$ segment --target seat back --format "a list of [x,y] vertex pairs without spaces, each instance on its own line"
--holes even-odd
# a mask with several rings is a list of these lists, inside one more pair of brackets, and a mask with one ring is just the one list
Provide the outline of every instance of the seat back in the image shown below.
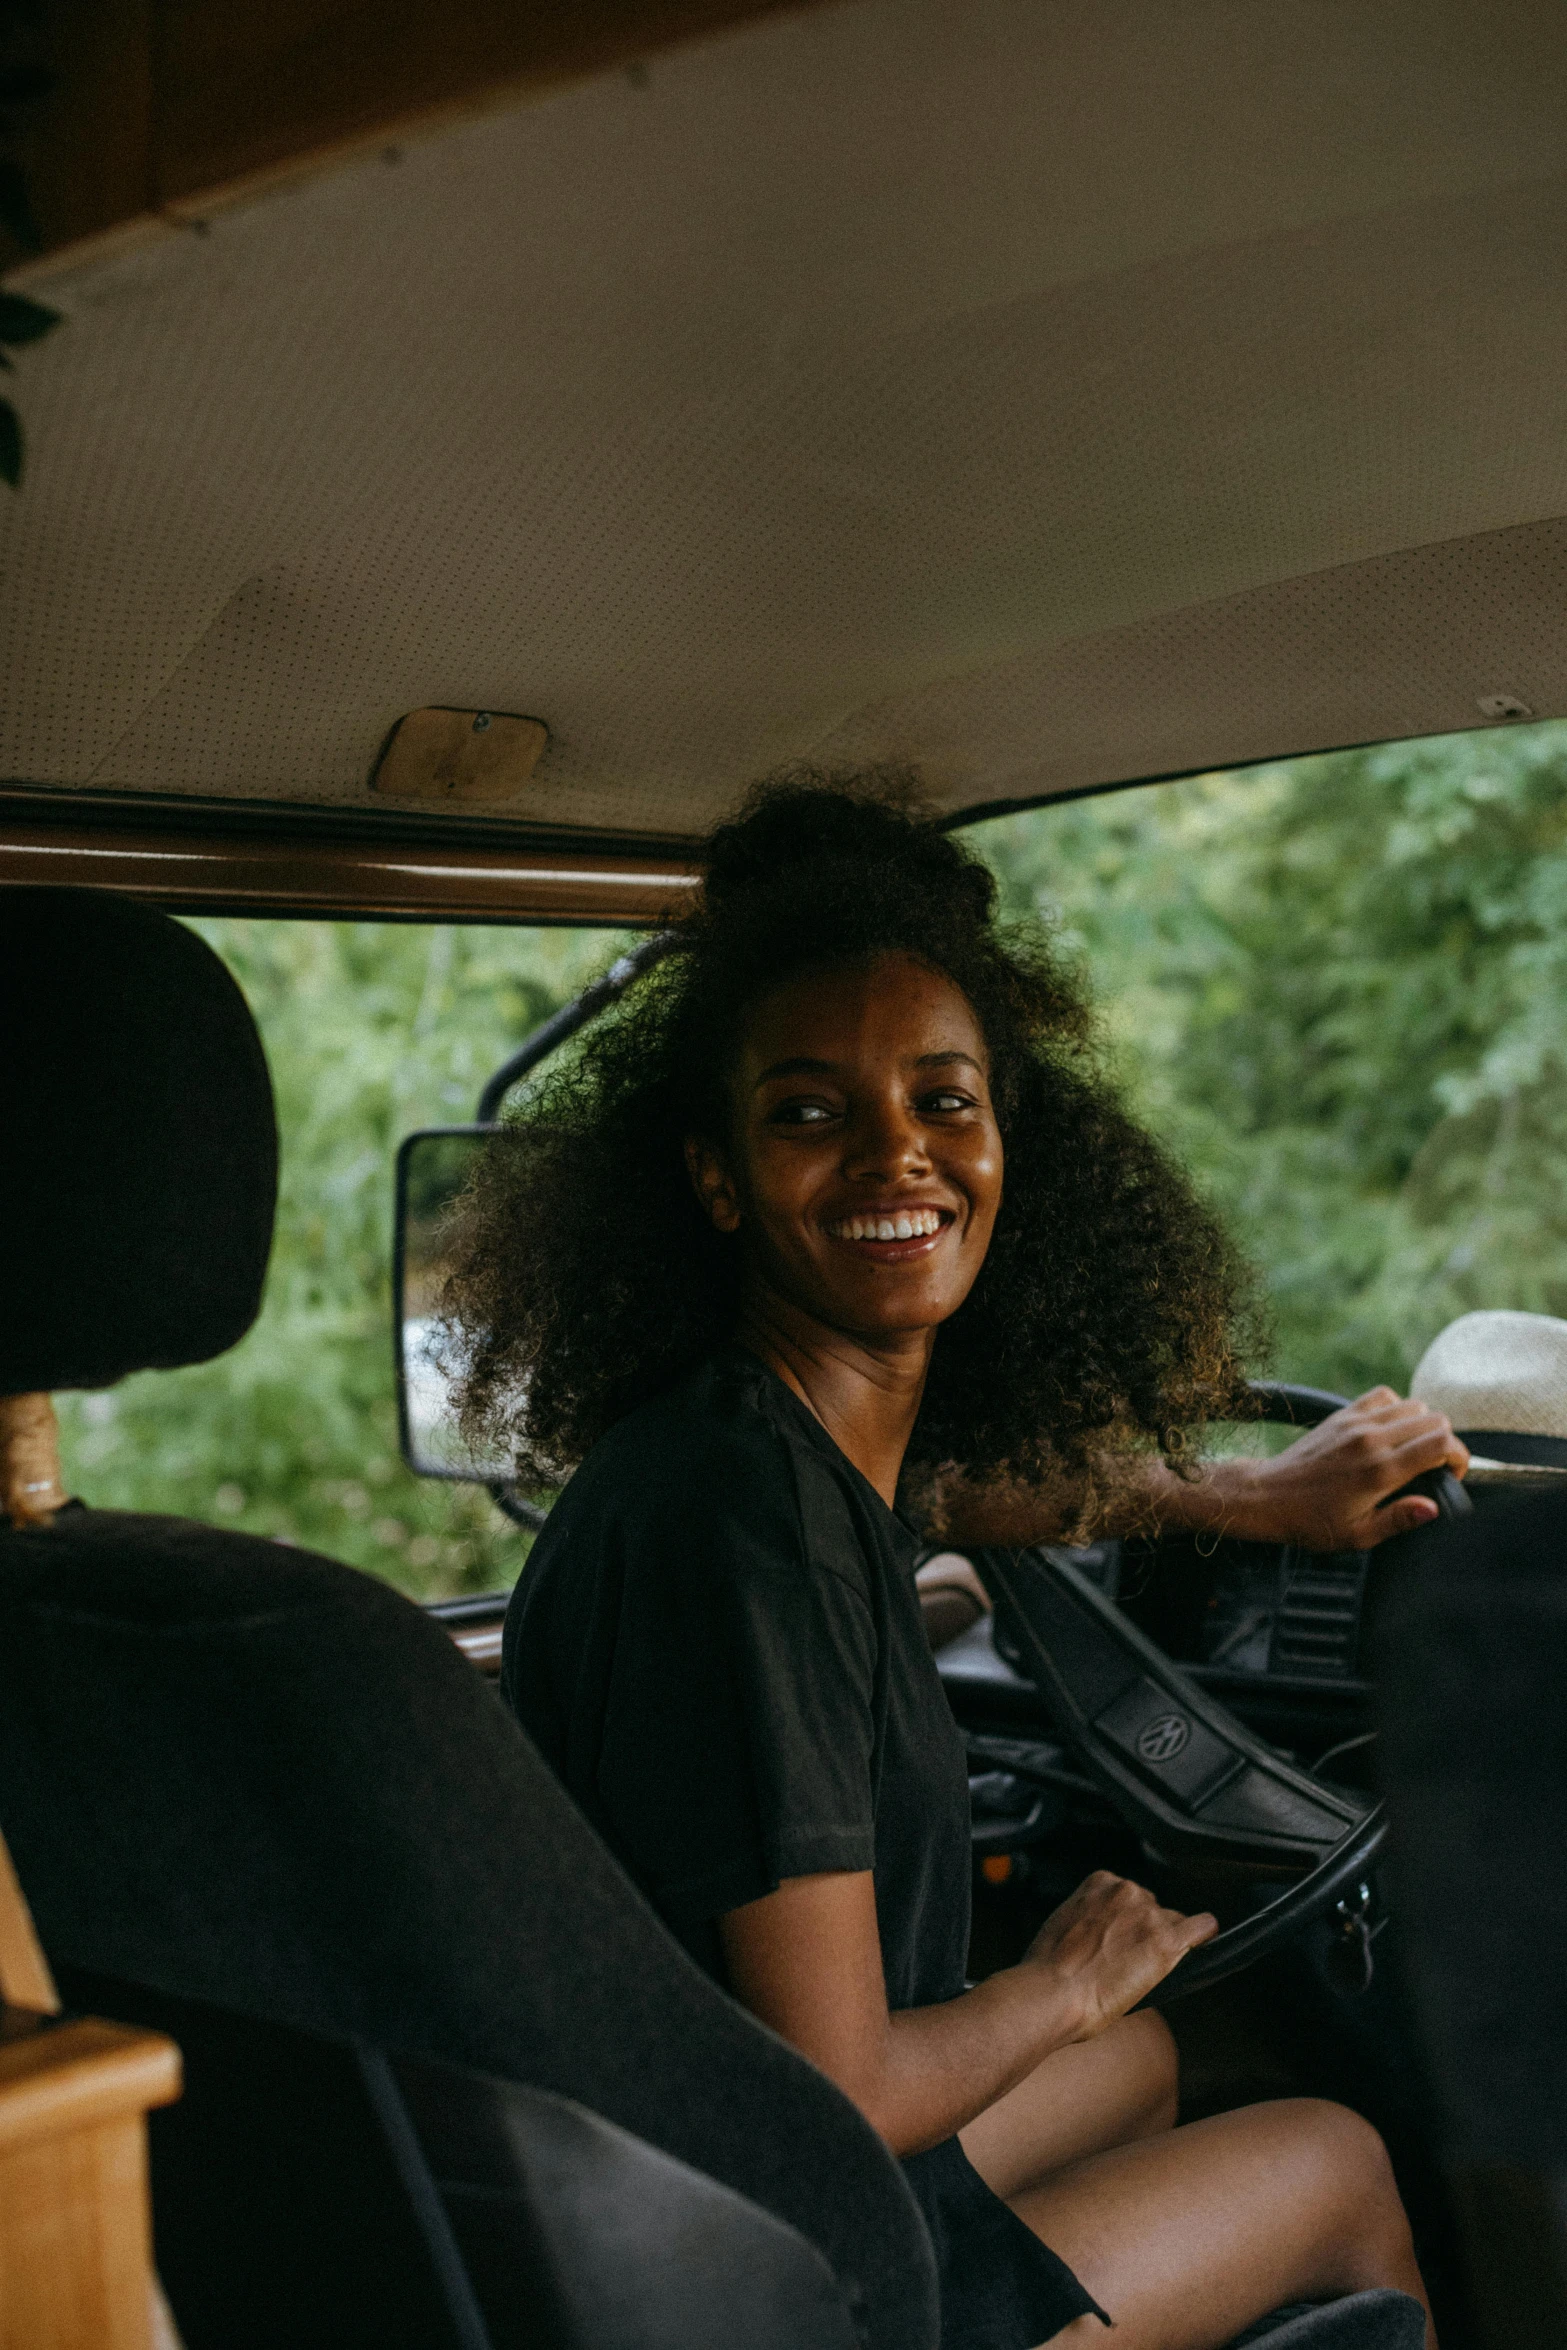
[[534,2350],[541,2339],[563,2350],[765,2350],[855,2350],[857,2334],[832,2269],[799,2233],[705,2176],[563,2098],[426,2063],[374,2059],[371,2083],[390,2130],[402,2114],[411,2126],[403,2138],[410,2174],[428,2177],[494,2350]]
[[148,2151],[157,2266],[188,2350],[472,2350],[452,2309],[448,2284],[367,2091],[352,2044],[292,2030],[110,1975],[66,1965],[59,1984],[72,2009],[162,2031],[181,2048],[182,2098],[149,2118]]
[[[326,2046],[317,2137],[297,2069],[226,2042],[247,2127],[311,2171],[322,2209],[353,2211],[383,2247],[400,2237],[413,2173],[365,2150],[387,2139],[389,2107],[364,2108],[372,2057],[492,2078],[587,2111],[792,2230],[828,2265],[863,2342],[921,2350],[937,2335],[934,2258],[903,2174],[855,2107],[697,1970],[624,1876],[489,1689],[422,1612],[381,1584],[311,1554],[173,1519],[96,1512],[78,1505],[0,1535],[0,1818],[51,1963],[97,2005],[193,2003]],[[107,1384],[131,1370],[203,1359],[244,1334],[260,1296],[275,1199],[275,1140],[266,1063],[242,996],[212,951],[179,923],[95,892],[19,889],[0,902],[0,997],[8,1017],[8,1100],[23,1110],[0,1126],[0,1395]],[[638,2169],[621,2140],[554,2116],[556,2153],[516,2169],[542,2245],[567,2246],[592,2171],[623,2181]],[[404,2339],[419,2310],[456,2309],[435,2231],[381,2264],[404,2309],[377,2341]],[[621,2277],[656,2283],[647,2233],[626,2223]],[[184,2194],[218,2153],[219,2118],[188,2158]],[[768,2260],[747,2254],[754,2332]],[[705,2219],[687,2238],[703,2259],[720,2238]],[[172,2191],[156,2218],[162,2237],[182,2225]],[[565,2311],[569,2260],[559,2251],[551,2290]]]
[[1440,2147],[1462,2222],[1480,2339],[1517,2350],[1567,2337],[1567,1831],[1567,1497],[1550,1494],[1489,1507],[1400,1567],[1378,1606],[1372,1645],[1380,1689],[1383,1775],[1393,1821],[1390,1864],[1408,1987],[1426,2063]]
[[825,2259],[798,2234],[751,2203],[567,2100],[487,2076],[258,2021],[212,2005],[70,1968],[64,1984],[74,2003],[177,2035],[184,2062],[185,2096],[152,2117],[150,2159],[162,2277],[188,2350],[491,2350],[733,2350],[856,2350],[847,2303]]
[[572,2100],[762,2207],[813,2243],[840,2282],[864,2340],[909,2350],[936,2335],[933,2263],[921,2220],[897,2165],[851,2103],[698,1972],[599,1843],[493,1693],[420,1610],[374,1580],[310,1554],[173,1520],[67,1508],[47,1531],[0,1533],[0,1814],[51,1963],[323,2036],[475,2070]]

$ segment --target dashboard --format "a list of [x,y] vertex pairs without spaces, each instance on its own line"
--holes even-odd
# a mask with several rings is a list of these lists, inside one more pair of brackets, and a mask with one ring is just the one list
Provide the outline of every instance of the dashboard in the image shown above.
[[1371,1562],[1368,1553],[1321,1554],[1273,1544],[1167,1538],[1156,1543],[1107,1543],[1096,1580],[1152,1639],[1206,1681],[1287,1683],[1338,1687],[1363,1686],[1360,1665],[1362,1624]]

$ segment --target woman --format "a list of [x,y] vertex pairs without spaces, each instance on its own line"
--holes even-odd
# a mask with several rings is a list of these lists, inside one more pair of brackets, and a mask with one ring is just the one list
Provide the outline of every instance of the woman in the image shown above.
[[[849,788],[773,786],[711,840],[704,900],[673,955],[490,1154],[452,1307],[470,1333],[469,1426],[511,1443],[525,1477],[575,1471],[521,1579],[506,1626],[505,1694],[563,1781],[699,1963],[841,2085],[902,2158],[936,2245],[949,2350],[1016,2350],[1111,2320],[1131,2346],[1217,2345],[1278,2304],[1388,2284],[1424,2296],[1381,2142],[1356,2115],[1312,2100],[1267,2104],[1176,2129],[1174,2044],[1159,2017],[1128,2012],[1216,1922],[1163,1909],[1146,1890],[1100,1872],[1049,1918],[1021,1963],[965,1989],[970,1859],[965,1758],[920,1628],[908,1508],[994,1510],[1038,1534],[1089,1508],[1200,1517],[1181,1432],[1237,1402],[1238,1273],[1214,1224],[1092,1068],[1083,1001],[1041,943],[1001,940],[986,870],[873,778]],[[1366,1398],[1355,1470],[1338,1478],[1344,1520],[1451,1446],[1432,1414]],[[1258,1510],[1250,1487],[1219,1514]]]

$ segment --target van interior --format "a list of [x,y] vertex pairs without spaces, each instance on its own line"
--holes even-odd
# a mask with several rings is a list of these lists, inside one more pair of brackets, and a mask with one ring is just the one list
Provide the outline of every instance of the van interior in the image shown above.
[[[700,883],[699,842],[753,778],[786,766],[916,765],[940,822],[961,827],[1262,763],[1567,719],[1567,37],[1545,0],[539,0],[529,7],[49,3],[0,22],[3,694],[0,729],[0,956],[8,1042],[0,1221],[0,2350],[559,2344],[561,2350],[936,2350],[932,2253],[890,2154],[846,2099],[685,1962],[495,1699],[505,1590],[469,1566],[423,1603],[319,1550],[180,1510],[96,1508],[61,1482],[48,1400],[223,1358],[256,1321],[273,1234],[281,1089],[212,918],[553,937],[568,983],[527,1033],[474,1047],[471,1089],[377,1148],[401,1459],[524,1554],[551,1501],[461,1447],[429,1334],[446,1228],[475,1150],[536,1070],[636,985]],[[1388,2140],[1450,2350],[1559,2340],[1567,2282],[1556,1850],[1567,1754],[1538,1677],[1562,1640],[1548,1471],[1523,1496],[1433,1480],[1441,1522],[1388,1560],[1166,1538],[924,1558],[926,1629],[971,1761],[977,1978],[1008,1962],[1086,1870],[1107,1865],[1220,1915],[1222,1934],[1164,1986],[1190,2116],[1299,2091],[1353,2104]],[[1277,2324],[1274,2350],[1401,2341],[1386,2311],[1329,2305]],[[1280,1442],[1346,1400],[1281,1364],[1257,1404]]]

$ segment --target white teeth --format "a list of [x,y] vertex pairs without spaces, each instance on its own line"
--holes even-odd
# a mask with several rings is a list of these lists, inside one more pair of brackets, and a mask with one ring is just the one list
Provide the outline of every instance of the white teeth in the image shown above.
[[902,1241],[934,1235],[941,1227],[941,1216],[934,1210],[901,1211],[895,1217],[853,1217],[830,1228],[835,1236],[851,1240]]

